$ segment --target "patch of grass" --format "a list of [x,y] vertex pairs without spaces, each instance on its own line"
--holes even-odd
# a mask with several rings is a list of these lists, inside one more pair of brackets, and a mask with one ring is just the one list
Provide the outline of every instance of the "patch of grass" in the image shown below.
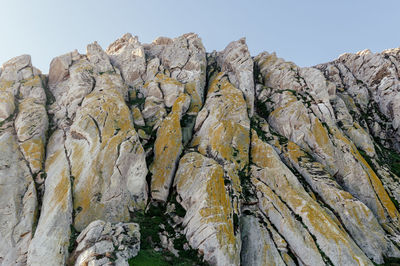
[[129,265],[131,266],[135,265],[136,266],[157,266],[170,265],[170,262],[166,261],[161,252],[157,252],[153,250],[140,250],[140,251],[137,256],[128,260]]
[[187,258],[177,258],[166,255],[165,252],[159,252],[152,250],[141,250],[136,257],[129,259],[128,262],[130,266],[166,266],[173,265],[184,266],[188,266],[207,265],[203,263],[197,264],[199,263],[194,262]]

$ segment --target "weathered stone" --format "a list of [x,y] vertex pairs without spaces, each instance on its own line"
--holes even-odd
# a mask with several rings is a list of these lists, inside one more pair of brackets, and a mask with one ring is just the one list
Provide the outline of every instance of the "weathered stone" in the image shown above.
[[296,220],[292,212],[288,208],[270,188],[262,182],[255,178],[252,178],[252,182],[256,188],[257,194],[259,201],[258,205],[260,209],[268,218],[278,231],[287,241],[291,249],[301,263],[305,265],[324,265],[324,262],[312,237],[303,226],[300,221]]
[[70,170],[66,153],[64,146],[64,138],[62,130],[57,130],[52,135],[47,146],[47,157],[45,167],[47,175],[45,183],[45,191],[42,203],[42,208],[38,225],[31,243],[29,247],[28,260],[28,265],[44,265],[50,262],[55,265],[65,265],[68,257],[68,249],[70,238],[70,227],[72,223],[72,195]]
[[282,259],[267,229],[263,227],[256,217],[249,215],[245,215],[240,218],[242,243],[241,260],[241,264],[245,266],[247,265],[251,266],[274,265],[286,265]]
[[26,265],[28,247],[32,237],[36,214],[37,202],[36,192],[34,183],[28,167],[19,149],[16,137],[8,130],[0,134],[0,228],[0,264],[5,265]]
[[51,88],[60,82],[68,78],[69,72],[69,68],[72,63],[72,57],[71,53],[67,53],[67,54],[57,57],[52,60],[50,64],[49,73],[49,81],[48,83]]
[[164,96],[164,102],[167,108],[168,107],[172,107],[173,104],[180,94],[184,92],[184,86],[178,81],[161,74],[157,74],[156,79],[156,80],[160,85],[160,87]]
[[144,50],[137,37],[132,37],[132,34],[127,33],[113,43],[107,48],[106,52],[110,57],[111,63],[119,69],[125,82],[130,86],[134,87],[143,82],[142,76],[146,71],[146,62]]
[[134,107],[131,112],[132,112],[133,123],[136,125],[141,126],[145,126],[145,122],[141,112],[139,108],[138,107]]
[[234,86],[242,91],[244,95],[247,105],[249,112],[250,118],[253,114],[254,110],[254,100],[255,98],[253,74],[253,66],[254,64],[245,41],[245,37],[237,41],[232,42],[221,52],[218,55],[218,62],[221,66],[221,70],[227,73],[230,81]]
[[[28,78],[33,75],[33,71],[31,61],[31,56],[29,55],[22,55],[13,58],[4,63],[1,68],[1,72],[0,79],[11,81],[17,81],[22,80]],[[26,69],[26,71],[23,70]]]
[[282,154],[291,164],[305,179],[312,188],[334,212],[338,215],[342,224],[346,229],[358,245],[365,253],[369,257],[373,259],[375,263],[384,263],[383,257],[398,257],[400,254],[398,249],[386,238],[384,230],[380,226],[377,220],[370,209],[347,192],[343,190],[329,174],[320,163],[316,162],[294,143],[289,141],[282,149]]
[[297,215],[301,217],[301,221],[306,227],[309,232],[314,236],[319,247],[329,258],[334,265],[357,265],[360,263],[367,265],[372,264],[365,255],[342,228],[338,226],[335,222],[316,201],[315,201],[308,195],[295,176],[285,165],[280,159],[278,155],[270,145],[261,141],[253,130],[252,139],[252,147],[251,154],[253,165],[251,170],[252,176],[256,178],[273,190],[276,195],[285,200],[286,205]]
[[[400,85],[398,69],[400,62],[399,55],[400,48],[395,49],[391,49],[375,54],[368,50],[361,51],[355,54],[344,54],[332,62],[315,66],[323,71],[328,79],[333,81],[349,93],[356,101],[360,106],[364,112],[381,113],[390,121],[385,129],[383,138],[392,143],[395,149],[399,150],[398,140],[400,139],[399,131],[400,119],[400,113],[399,96],[397,92]],[[379,110],[375,110],[374,102],[378,105]],[[397,141],[390,140],[394,137]]]
[[28,98],[19,103],[19,111],[15,121],[15,128],[20,145],[20,148],[25,158],[29,163],[32,173],[37,173],[41,170],[45,155],[45,137],[48,127],[48,119],[46,110],[44,105],[37,104],[33,98]]
[[80,231],[92,221],[100,218],[110,222],[125,221],[129,220],[129,209],[143,209],[147,200],[147,185],[145,180],[147,172],[144,150],[134,129],[129,110],[119,92],[110,88],[109,90],[94,92],[86,96],[67,135],[66,143],[67,153],[70,160],[71,174],[74,179],[73,191],[74,195],[74,208],[76,215],[74,221],[75,227]]
[[264,77],[265,85],[274,89],[270,91],[271,100],[264,103],[271,111],[267,120],[274,130],[297,144],[307,152],[311,153],[315,159],[327,167],[330,174],[335,177],[342,186],[354,196],[358,198],[372,210],[382,225],[395,236],[398,229],[400,217],[398,211],[390,199],[381,182],[371,167],[360,154],[354,144],[348,139],[344,135],[336,125],[334,117],[325,112],[309,112],[306,106],[310,108],[316,103],[305,101],[303,97],[307,97],[307,87],[298,73],[298,67],[291,63],[285,62],[274,55],[265,53],[258,56],[256,60]]
[[114,69],[111,64],[108,56],[103,50],[97,42],[95,42],[88,45],[87,46],[87,57],[89,61],[94,67],[94,71],[99,72],[97,73],[102,74],[108,72],[114,72]]
[[154,162],[151,169],[152,174],[151,185],[151,190],[152,198],[157,200],[166,201],[169,191],[183,147],[182,140],[182,132],[180,124],[180,120],[189,107],[190,103],[190,97],[186,94],[181,94],[176,100],[169,115],[163,120],[157,132],[157,137],[154,146]]
[[7,119],[8,118],[14,113],[15,107],[14,96],[12,93],[5,91],[0,91],[0,123]]
[[[115,265],[128,265],[128,259],[135,257],[138,253],[140,248],[140,238],[139,225],[134,223],[119,223],[115,224],[107,223],[101,220],[96,220],[89,224],[80,234],[76,240],[78,244],[70,259],[71,264],[75,259],[75,265],[79,266],[88,265],[110,265],[114,261]],[[115,247],[119,247],[116,250]]]
[[174,183],[181,200],[180,204],[185,208],[186,214],[183,223],[185,229],[184,231],[191,247],[200,250],[204,255],[204,259],[211,264],[216,265],[239,265],[240,261],[240,237],[236,237],[233,221],[234,214],[231,200],[225,189],[223,168],[216,162],[198,153],[187,153],[180,161]]
[[[155,250],[167,260],[189,252],[189,245],[197,250],[210,265],[363,265],[380,264],[400,258],[400,214],[398,209],[400,200],[399,156],[400,146],[400,48],[375,53],[366,50],[353,54],[344,54],[332,62],[312,67],[300,67],[266,52],[252,58],[244,39],[230,43],[223,51],[207,54],[197,34],[189,33],[175,38],[161,37],[149,44],[142,44],[129,33],[112,43],[105,52],[96,42],[87,46],[86,55],[76,51],[57,57],[51,62],[49,75],[43,75],[33,66],[29,54],[16,57],[3,64],[0,73],[0,264],[9,265],[111,265],[128,265],[128,259],[138,254],[140,236],[136,224],[122,224],[136,218],[142,223],[140,211],[145,216],[145,248],[155,244],[153,235],[149,236],[148,224],[167,214],[168,218],[155,228],[160,241]],[[165,208],[165,212],[146,208],[149,196],[153,207]],[[179,202],[169,202],[170,190]],[[83,231],[75,242],[76,231]],[[184,234],[189,243],[181,243]],[[146,174],[150,162],[151,175]],[[70,256],[68,248],[76,249]]]
[[[199,116],[202,121],[196,122],[195,128],[199,128],[193,137],[191,144],[192,147],[196,147],[201,154],[214,159],[222,165],[232,183],[233,194],[238,198],[242,190],[239,175],[239,171],[246,171],[245,167],[248,165],[249,157],[248,157],[250,138],[249,127],[250,129],[250,121],[248,117],[246,105],[242,92],[231,84],[224,75],[223,73],[219,73],[211,83],[208,92],[206,102]],[[237,205],[234,210],[237,211]]]
[[[62,77],[61,81],[53,83],[49,83],[49,88],[55,99],[55,103],[50,107],[49,113],[54,114],[54,119],[58,126],[64,128],[68,127],[70,125],[70,121],[74,118],[76,113],[82,102],[84,97],[90,93],[94,89],[95,81],[92,75],[93,71],[93,67],[85,57],[76,53],[74,56],[76,60],[73,63],[68,70],[68,75],[66,79]],[[52,64],[50,67],[50,74],[52,71]]]

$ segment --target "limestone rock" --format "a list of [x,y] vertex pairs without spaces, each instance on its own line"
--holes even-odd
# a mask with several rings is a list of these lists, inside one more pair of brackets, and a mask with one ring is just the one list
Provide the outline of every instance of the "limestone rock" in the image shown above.
[[78,244],[71,257],[71,263],[75,261],[75,265],[79,266],[88,265],[110,265],[114,260],[114,264],[119,266],[128,265],[128,259],[135,257],[137,255],[140,248],[140,234],[139,225],[134,223],[119,223],[115,224],[107,223],[101,220],[96,220],[89,224],[80,234],[76,240]]
[[29,163],[32,173],[37,173],[41,170],[45,155],[45,137],[48,127],[48,119],[46,110],[44,105],[35,103],[35,98],[28,98],[19,103],[19,111],[15,121],[15,127],[18,139],[20,142],[21,151],[23,152],[24,156]]
[[240,221],[241,225],[242,242],[241,263],[243,266],[250,265],[259,266],[272,264],[275,265],[286,265],[282,259],[268,230],[262,226],[262,224],[258,221],[256,217],[250,215],[246,215],[241,217]]
[[18,147],[18,143],[15,135],[9,130],[0,134],[0,234],[0,264],[5,265],[25,265],[27,260],[26,256],[33,233],[33,229],[35,221],[37,204],[37,199],[35,185],[27,165]]
[[29,247],[28,260],[28,265],[44,265],[50,263],[57,265],[65,265],[68,257],[68,248],[70,240],[70,227],[72,224],[72,197],[70,169],[65,149],[64,138],[62,130],[56,130],[50,138],[47,148],[47,157],[45,165],[45,169],[47,176],[45,183],[45,191],[42,204],[42,208],[39,221],[32,241]]
[[198,35],[190,33],[174,38],[160,37],[147,45],[128,33],[111,44],[105,52],[97,42],[89,44],[84,55],[75,51],[56,57],[51,62],[48,76],[33,67],[30,55],[15,56],[0,67],[0,265],[128,265],[128,259],[139,253],[140,237],[137,221],[142,227],[143,255],[152,252],[169,262],[179,260],[196,264],[199,258],[212,265],[360,265],[383,264],[400,259],[400,154],[400,48],[374,53],[366,50],[353,54],[344,54],[334,61],[311,67],[300,67],[266,52],[252,58],[244,38],[230,43],[223,51],[207,53]]
[[254,166],[252,166],[252,176],[258,180],[256,183],[261,182],[273,190],[276,195],[285,200],[287,207],[301,218],[301,222],[305,225],[308,231],[314,236],[319,247],[329,258],[332,263],[336,265],[357,265],[360,263],[367,265],[372,264],[369,260],[343,229],[339,227],[321,207],[306,192],[292,172],[287,168],[273,148],[268,144],[261,141],[255,132],[252,133],[252,151],[251,155],[253,160]]
[[383,263],[383,257],[396,257],[400,255],[399,251],[390,240],[386,238],[384,230],[380,226],[372,211],[361,202],[355,198],[349,193],[343,190],[337,182],[329,175],[321,164],[315,161],[294,143],[289,141],[282,149],[282,154],[291,164],[305,179],[312,188],[335,212],[340,218],[342,224],[346,229],[358,245],[364,252],[367,256],[373,259],[375,263]]
[[250,117],[253,115],[254,109],[254,98],[255,100],[253,66],[254,64],[249,52],[244,38],[237,41],[232,42],[221,52],[218,55],[218,62],[221,67],[221,70],[227,73],[230,81],[234,86],[242,91],[245,97]]
[[93,92],[86,96],[67,135],[66,142],[67,155],[70,159],[71,174],[74,179],[73,187],[74,197],[74,208],[76,215],[74,221],[75,228],[80,231],[92,221],[100,218],[111,222],[128,221],[130,209],[143,209],[147,200],[147,187],[146,180],[147,170],[144,151],[133,125],[129,110],[119,92],[112,89],[105,91]]
[[[250,121],[247,112],[246,103],[241,91],[233,86],[226,78],[223,73],[219,73],[211,83],[208,92],[206,102],[198,118],[204,121],[196,121],[196,128],[199,128],[193,137],[191,146],[196,147],[201,154],[220,162],[232,183],[232,189],[235,197],[239,198],[242,189],[239,174],[240,171],[246,171],[245,167],[247,166],[249,159],[248,155],[250,139]],[[237,205],[234,210],[237,211]],[[198,124],[202,124],[200,128]]]
[[14,96],[12,93],[5,91],[0,91],[0,123],[7,119],[8,118],[14,113],[15,107]]
[[[338,182],[348,191],[368,206],[374,213],[385,229],[397,231],[399,227],[399,213],[390,199],[380,180],[370,166],[360,154],[355,146],[342,132],[336,125],[335,117],[327,115],[330,112],[317,112],[311,107],[315,105],[312,100],[307,100],[307,88],[298,72],[298,67],[291,63],[286,62],[273,55],[265,53],[258,56],[256,60],[264,77],[265,85],[273,88],[270,92],[271,101],[263,101],[270,111],[268,122],[275,131],[297,144],[307,152],[311,153],[316,160],[324,165],[332,176],[336,177]],[[286,88],[281,90],[278,88]]]
[[235,236],[235,230],[233,220],[234,213],[232,204],[229,196],[225,189],[223,168],[216,162],[198,153],[193,152],[187,154],[180,160],[174,183],[181,200],[180,204],[185,208],[186,214],[183,223],[185,229],[185,233],[190,245],[194,248],[200,250],[204,255],[204,259],[212,265],[239,265],[240,261],[240,237]]
[[142,82],[143,82],[142,76],[146,71],[146,62],[144,50],[143,46],[139,42],[137,37],[133,37],[131,34],[127,33],[113,43],[108,47],[106,51],[110,58],[112,64],[118,68],[121,72],[122,76],[127,84],[131,86],[135,86]]
[[157,137],[154,146],[154,162],[151,171],[152,172],[151,189],[152,198],[157,200],[166,201],[169,191],[183,147],[182,140],[182,132],[180,124],[180,120],[189,107],[190,103],[190,97],[186,94],[182,93],[176,100],[169,115],[162,122],[157,132]]

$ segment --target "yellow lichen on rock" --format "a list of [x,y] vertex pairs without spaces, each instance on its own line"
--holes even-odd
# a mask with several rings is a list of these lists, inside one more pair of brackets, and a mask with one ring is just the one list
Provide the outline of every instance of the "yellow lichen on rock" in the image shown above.
[[387,220],[385,212],[391,219],[393,223],[397,230],[400,229],[400,214],[384,188],[382,182],[368,163],[361,155],[358,150],[353,143],[346,138],[341,132],[335,130],[335,137],[347,144],[349,148],[351,153],[361,165],[363,168],[375,193],[376,197],[377,205],[378,209],[376,214],[381,223],[386,224]]
[[42,81],[39,75],[35,75],[25,80],[20,81],[24,86],[31,87],[42,87]]
[[[210,263],[218,265],[239,265],[239,245],[235,235],[233,221],[233,210],[230,198],[224,186],[224,172],[222,167],[216,162],[198,153],[193,152],[185,155],[180,161],[175,180],[175,185],[178,193],[182,200],[181,204],[187,211],[184,219],[185,231],[190,244],[194,248],[201,250],[204,254],[204,258]],[[207,233],[205,236],[202,230],[196,230],[200,226],[206,228]]]
[[74,122],[71,127],[66,144],[71,164],[71,174],[74,179],[74,207],[76,214],[74,222],[77,229],[81,230],[90,222],[97,219],[105,219],[111,221],[129,221],[129,208],[139,209],[144,206],[147,199],[145,177],[147,173],[144,150],[134,129],[129,109],[126,105],[120,91],[109,87],[106,91],[96,90],[86,96],[81,107],[78,111]]
[[[352,259],[355,266],[362,261],[368,264],[368,259],[352,240],[350,237],[322,207],[311,197],[307,193],[294,175],[285,165],[280,159],[273,147],[268,144],[261,141],[256,134],[252,134],[252,147],[263,146],[251,149],[252,162],[258,167],[252,167],[252,175],[270,187],[279,196],[284,199],[286,203],[294,213],[300,216],[310,232],[314,235],[321,248],[330,258],[330,259],[338,264],[342,264],[342,256],[346,257],[345,261],[349,263]],[[341,257],[336,255],[341,253]]]
[[35,139],[30,139],[20,144],[20,146],[21,150],[24,155],[24,156],[29,163],[30,167],[34,173],[35,173],[41,170],[44,160],[45,149],[44,142],[41,138],[33,138]]
[[151,184],[151,189],[152,197],[157,200],[166,201],[179,158],[183,148],[182,141],[182,132],[180,122],[181,117],[186,110],[190,101],[190,97],[186,94],[183,93],[176,99],[171,112],[162,122],[157,132],[157,137],[154,146],[154,162],[151,168],[152,175]]
[[37,173],[42,170],[45,154],[45,136],[48,126],[48,121],[46,109],[43,105],[35,103],[35,98],[27,98],[19,103],[19,111],[15,121],[16,132],[20,143],[20,148],[25,158],[29,163],[32,173]]
[[15,110],[14,96],[11,92],[5,91],[1,91],[0,89],[0,123],[7,119],[8,118],[13,114]]
[[273,191],[268,186],[258,179],[253,177],[251,180],[256,189],[259,201],[258,205],[261,211],[266,215],[277,230],[287,241],[295,255],[304,263],[308,265],[324,265],[324,262],[312,237],[302,225],[299,221],[296,220],[292,213]]
[[240,181],[239,172],[244,171],[246,174],[246,167],[249,161],[248,157],[250,138],[250,122],[247,113],[246,102],[241,91],[233,86],[228,80],[226,76],[222,72],[217,74],[210,84],[205,105],[201,111],[206,110],[208,114],[197,133],[195,134],[191,143],[191,147],[197,147],[199,152],[203,155],[221,160],[228,177],[232,182],[234,194],[238,197],[242,191]]
[[45,170],[47,177],[45,180],[45,191],[42,199],[43,203],[39,220],[35,233],[29,248],[28,257],[28,265],[41,265],[44,258],[58,265],[62,265],[66,263],[68,255],[68,248],[70,240],[70,228],[72,221],[72,197],[70,171],[67,158],[64,147],[64,138],[62,130],[57,129],[50,138],[47,149],[47,156],[45,164]]
[[7,80],[1,79],[0,82],[0,91],[10,91],[10,90],[15,83],[15,81],[11,80]]
[[189,108],[188,113],[198,113],[200,110],[202,106],[202,101],[201,97],[197,91],[196,88],[196,84],[193,82],[189,83],[186,83],[185,86],[185,91],[191,98],[191,104]]

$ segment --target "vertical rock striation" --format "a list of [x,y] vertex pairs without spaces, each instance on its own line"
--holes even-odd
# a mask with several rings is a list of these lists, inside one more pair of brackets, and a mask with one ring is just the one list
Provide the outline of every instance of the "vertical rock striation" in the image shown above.
[[127,265],[139,262],[173,264],[177,263],[221,265],[370,265],[400,262],[400,246],[400,132],[400,52],[398,48],[376,53],[366,50],[353,54],[345,54],[331,62],[303,68],[267,52],[252,57],[244,38],[231,42],[223,51],[207,53],[199,37],[192,32],[175,38],[160,37],[148,44],[142,43],[128,32],[104,50],[95,42],[88,45],[85,55],[74,51],[54,58],[50,64],[49,75],[43,75],[33,66],[29,54],[16,57],[4,63],[0,69],[0,265]]

